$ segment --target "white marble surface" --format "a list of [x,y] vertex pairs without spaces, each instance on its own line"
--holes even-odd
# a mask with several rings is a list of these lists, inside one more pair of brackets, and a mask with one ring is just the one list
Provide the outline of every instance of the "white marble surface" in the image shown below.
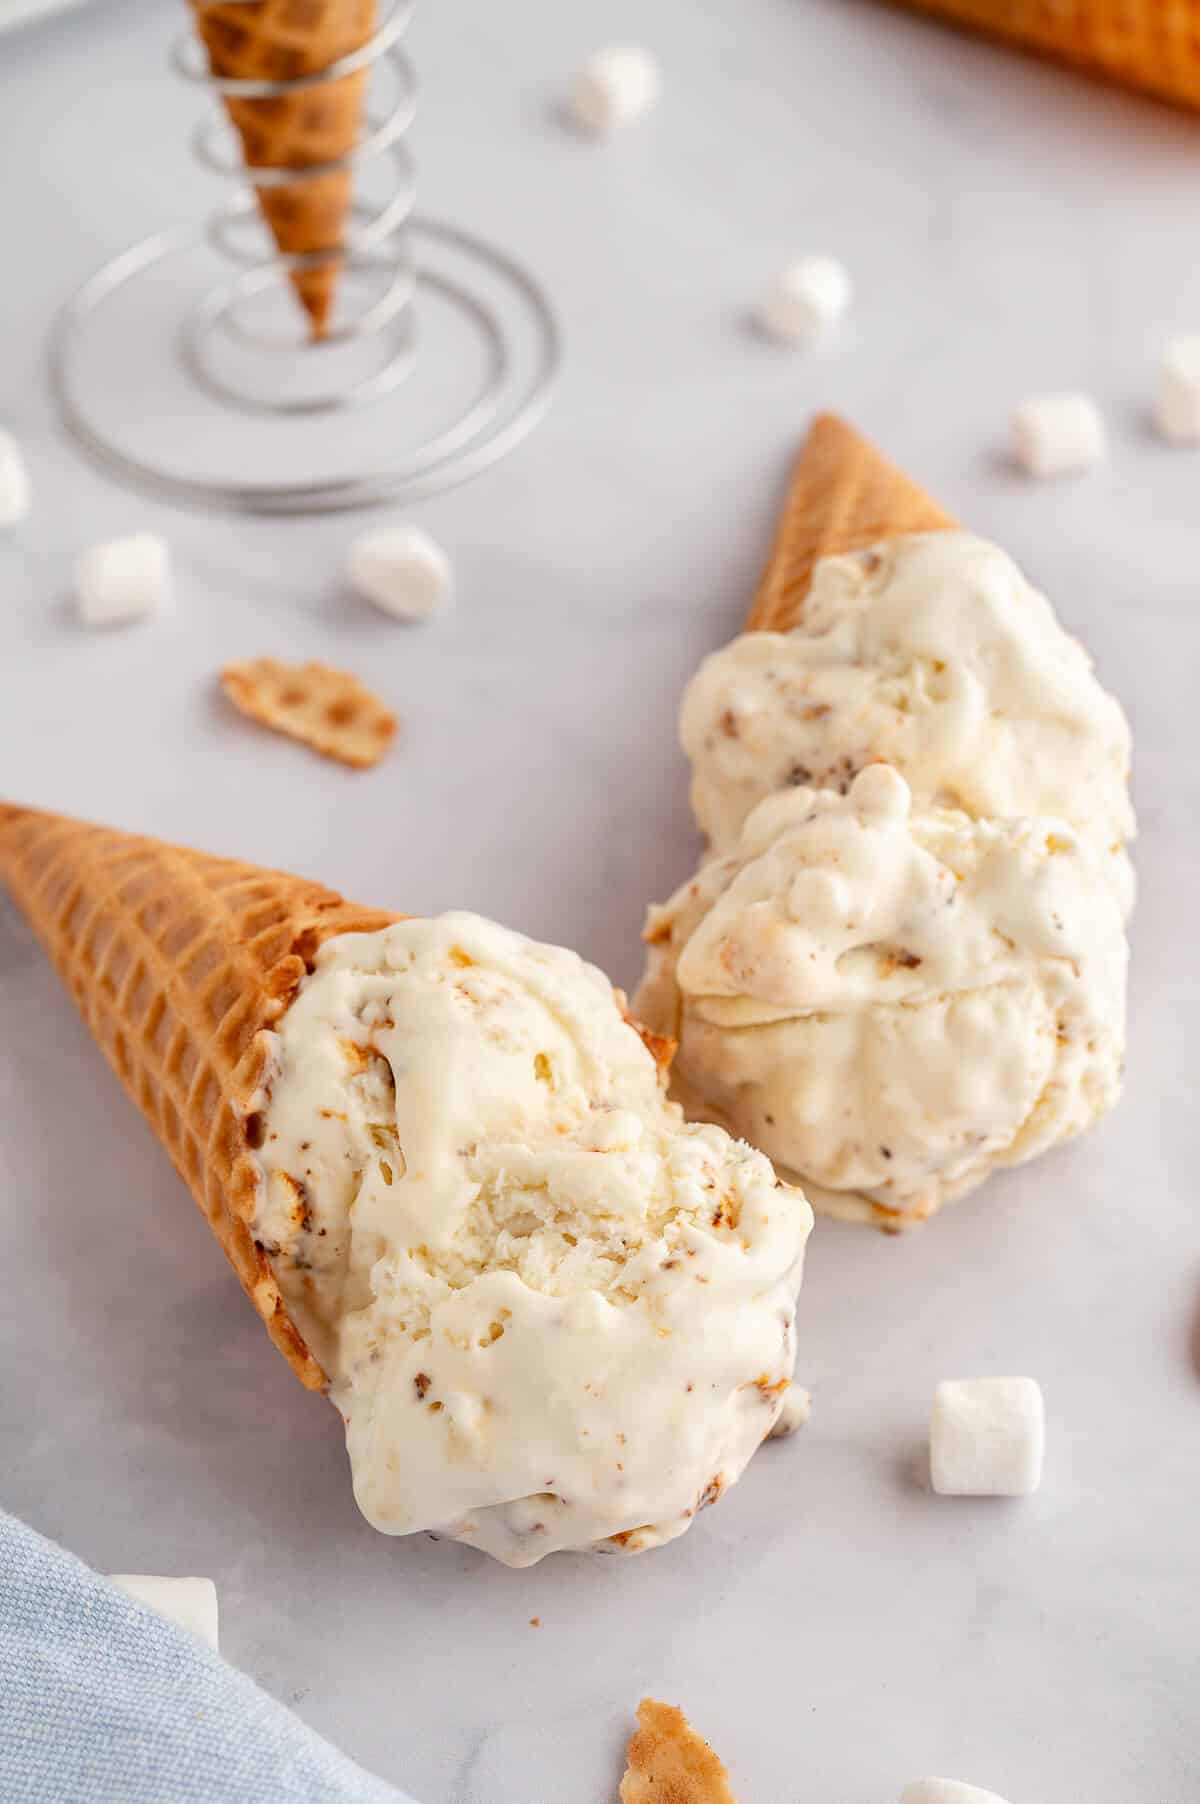
[[[1200,457],[1160,447],[1145,425],[1155,360],[1167,334],[1200,326],[1196,219],[1200,124],[852,0],[428,5],[413,37],[428,92],[417,141],[429,203],[504,238],[546,277],[562,311],[570,355],[556,407],[535,438],[496,473],[416,510],[457,564],[458,609],[427,629],[404,630],[345,598],[337,574],[353,522],[219,522],[145,503],[84,468],[54,428],[40,364],[47,315],[77,277],[140,231],[203,207],[211,193],[182,146],[198,103],[162,72],[176,8],[127,0],[6,40],[0,52],[4,273],[0,417],[25,437],[38,501],[28,528],[0,545],[0,793],[302,870],[411,911],[467,904],[579,949],[632,980],[643,903],[673,886],[694,856],[672,714],[684,675],[740,618],[796,438],[813,407],[835,404],[871,432],[964,519],[1010,546],[1086,638],[1135,721],[1141,840],[1129,1086],[1121,1111],[1086,1143],[1001,1181],[904,1242],[820,1224],[802,1304],[800,1369],[817,1399],[811,1427],[764,1452],[739,1490],[674,1547],[628,1564],[561,1560],[511,1574],[460,1548],[379,1539],[355,1516],[333,1413],[304,1395],[268,1347],[204,1228],[21,929],[0,919],[0,1198],[7,1286],[0,1316],[0,1500],[102,1568],[213,1574],[230,1655],[361,1760],[433,1804],[594,1804],[611,1797],[633,1705],[644,1689],[685,1705],[729,1762],[745,1804],[883,1804],[919,1772],[949,1771],[1022,1804],[1193,1804],[1200,1786],[1196,1121],[1190,1010],[1200,1005],[1196,952]],[[233,654],[289,649],[374,671],[406,719],[399,752],[371,776],[348,775],[229,718],[213,697],[213,668]],[[1050,1416],[1047,1479],[1038,1497],[1015,1504],[934,1499],[918,1479],[926,1410],[938,1377],[1015,1370],[1042,1380]],[[71,557],[89,538],[146,524],[169,533],[178,572],[172,608],[151,625],[102,638],[76,629],[66,606]],[[550,104],[582,52],[617,34],[642,36],[662,57],[665,99],[645,126],[602,148],[563,134]],[[745,305],[788,255],[816,248],[845,258],[859,295],[841,346],[807,361],[771,350],[745,330]],[[1092,389],[1112,425],[1111,461],[1077,484],[1026,486],[1000,457],[1008,407],[1030,391],[1072,384]]]

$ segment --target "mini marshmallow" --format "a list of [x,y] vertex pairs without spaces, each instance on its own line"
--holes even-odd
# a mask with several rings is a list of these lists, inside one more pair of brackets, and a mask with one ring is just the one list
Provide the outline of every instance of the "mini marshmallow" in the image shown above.
[[992,1792],[956,1781],[940,1778],[928,1778],[909,1784],[901,1795],[900,1804],[1005,1804],[1004,1800]]
[[91,628],[123,624],[145,617],[157,610],[165,597],[169,574],[168,548],[163,538],[147,532],[94,545],[80,556],[76,569],[76,596],[80,621]]
[[9,529],[23,521],[28,514],[30,505],[30,486],[27,472],[18,442],[12,434],[0,428],[0,530]]
[[802,1387],[792,1383],[785,1393],[781,1410],[768,1438],[775,1439],[788,1437],[806,1424],[810,1417],[812,1404],[811,1393]]
[[110,1581],[135,1601],[143,1604],[198,1638],[214,1651],[218,1651],[218,1603],[215,1585],[211,1579],[199,1577],[167,1577],[133,1574],[110,1574]]
[[1040,1483],[1044,1450],[1044,1403],[1039,1385],[1030,1378],[988,1378],[945,1382],[937,1386],[930,1424],[931,1477],[934,1490],[942,1495],[1017,1496],[1034,1492]]
[[1173,443],[1200,443],[1200,334],[1175,338],[1167,346],[1161,362],[1156,416],[1160,434]]
[[390,527],[367,533],[354,540],[348,556],[347,572],[350,582],[363,597],[388,614],[403,619],[425,618],[441,606],[450,592],[452,575],[450,563],[438,545],[425,533],[416,527]]
[[851,296],[851,282],[845,267],[833,257],[818,255],[801,259],[788,267],[773,282],[760,301],[757,316],[762,329],[783,344],[811,346],[831,336],[848,306]]
[[613,45],[593,53],[574,78],[569,99],[570,112],[576,123],[586,130],[602,133],[631,122],[648,110],[657,98],[660,82],[657,64],[648,51],[638,45]]
[[1031,398],[1020,405],[1011,417],[1012,450],[1016,462],[1027,475],[1042,478],[1078,473],[1102,461],[1106,447],[1105,429],[1099,411],[1090,397],[1081,393],[1064,393]]

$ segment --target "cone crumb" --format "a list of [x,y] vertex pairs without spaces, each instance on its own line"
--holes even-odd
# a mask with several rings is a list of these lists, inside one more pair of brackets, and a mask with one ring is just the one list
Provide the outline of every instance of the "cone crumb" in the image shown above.
[[638,1707],[638,1726],[628,1745],[627,1768],[619,1789],[620,1804],[737,1804],[725,1767],[709,1744],[698,1734],[678,1708],[647,1698]]
[[395,714],[351,673],[312,662],[294,666],[265,657],[227,665],[219,676],[225,695],[243,714],[274,731],[297,740],[326,757],[360,770],[378,763],[394,739],[398,724]]

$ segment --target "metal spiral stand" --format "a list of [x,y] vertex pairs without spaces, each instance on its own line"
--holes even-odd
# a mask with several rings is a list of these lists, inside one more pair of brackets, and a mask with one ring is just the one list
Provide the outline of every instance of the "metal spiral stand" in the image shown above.
[[[415,113],[418,84],[400,42],[410,21],[413,0],[385,0],[383,20],[368,44],[319,73],[292,80],[242,80],[213,77],[190,34],[174,44],[171,60],[175,73],[225,99],[268,100],[322,87],[366,68],[376,73],[360,139],[348,156],[302,169],[245,166],[216,119],[197,129],[192,148],[203,165],[237,185],[205,226],[175,226],[144,240],[107,263],[74,295],[55,323],[50,344],[51,382],[62,417],[77,440],[102,466],[136,485],[185,503],[272,514],[330,511],[412,500],[466,479],[496,462],[529,433],[545,409],[561,356],[553,311],[542,288],[505,253],[458,227],[413,215],[414,167],[405,139]],[[215,252],[231,270],[168,321],[173,344],[195,389],[229,416],[279,421],[386,407],[389,427],[403,420],[405,395],[423,373],[423,327],[430,313],[439,313],[442,332],[466,340],[454,366],[472,359],[479,372],[471,393],[450,398],[445,415],[399,455],[337,472],[264,483],[253,476],[185,474],[127,447],[85,393],[90,336],[108,309],[146,304],[155,273],[198,252]],[[379,207],[355,199],[346,236],[337,253],[264,254],[256,192],[371,165],[389,170],[392,191]],[[369,299],[318,342],[300,339],[298,306],[283,329],[252,317],[259,296],[288,287],[292,272],[327,262],[333,255],[341,266],[341,289],[366,286]],[[329,428],[313,437],[314,456],[329,447]],[[379,108],[375,89],[390,90],[390,104]]]

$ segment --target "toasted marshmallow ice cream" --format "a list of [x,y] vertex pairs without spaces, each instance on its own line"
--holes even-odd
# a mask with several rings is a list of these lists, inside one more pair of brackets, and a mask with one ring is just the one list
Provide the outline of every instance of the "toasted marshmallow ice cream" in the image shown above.
[[1086,1129],[1116,1102],[1122,1074],[1127,954],[1120,898],[1101,872],[1107,856],[1069,823],[1046,817],[978,821],[960,811],[913,805],[908,784],[889,766],[875,765],[853,778],[847,794],[796,788],[760,802],[727,854],[711,858],[664,906],[649,911],[649,971],[634,1006],[652,1027],[678,1037],[677,1091],[690,1113],[729,1123],[803,1181],[816,1209],[901,1227],[971,1189],[996,1167],[1017,1163]]
[[920,799],[976,817],[1047,815],[1065,820],[1103,852],[1127,913],[1133,901],[1133,875],[1124,847],[1135,827],[1128,789],[1131,738],[1121,706],[1099,685],[1085,649],[1062,629],[1050,605],[1001,549],[965,532],[944,531],[886,541],[873,549],[819,561],[798,626],[786,633],[746,633],[707,659],[690,683],[682,703],[680,737],[693,766],[692,807],[714,851],[732,847],[748,814],[765,796],[790,786],[846,790],[859,769],[883,761],[900,771]]
[[357,1500],[368,1520],[388,1534],[428,1530],[475,1545],[510,1565],[529,1565],[555,1549],[639,1550],[674,1538],[737,1478],[781,1414],[794,1363],[794,1309],[812,1211],[799,1191],[779,1184],[766,1157],[710,1125],[688,1125],[665,1095],[657,1062],[605,977],[569,951],[538,944],[470,914],[453,914],[330,939],[280,1022],[265,1107],[256,1236],[270,1259],[291,1315],[325,1370],[345,1425]]

